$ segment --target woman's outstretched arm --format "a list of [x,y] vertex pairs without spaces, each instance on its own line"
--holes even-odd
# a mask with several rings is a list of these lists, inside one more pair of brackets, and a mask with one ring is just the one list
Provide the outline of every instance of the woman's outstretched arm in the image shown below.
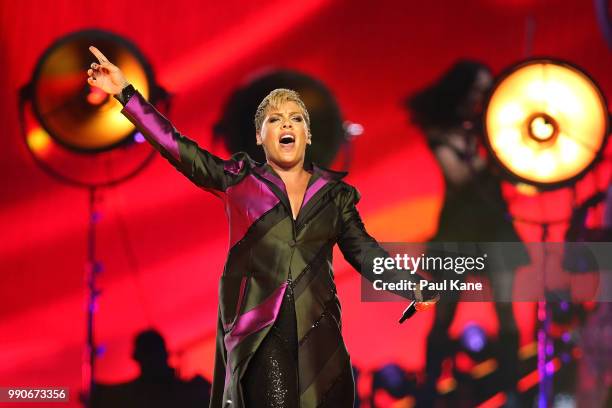
[[238,160],[224,160],[199,147],[196,142],[184,136],[136,90],[131,86],[119,68],[113,64],[95,47],[90,47],[90,51],[97,57],[98,63],[92,63],[88,72],[88,83],[116,97],[124,106],[122,112],[136,127],[144,136],[149,143],[157,150],[176,168],[198,186],[213,191],[225,191],[228,186],[234,183],[242,168]]
[[398,282],[404,279],[412,281],[417,285],[417,291],[395,291],[393,292],[407,299],[418,301],[417,309],[422,310],[428,307],[439,299],[438,292],[426,289],[418,290],[418,280],[423,279],[419,274],[411,274],[396,270],[387,271],[381,275],[374,274],[369,261],[376,257],[389,258],[388,252],[371,236],[367,232],[357,209],[356,205],[360,198],[358,191],[352,187],[346,194],[342,207],[342,231],[338,240],[339,247],[347,261],[364,277],[371,282],[381,278],[388,282]]

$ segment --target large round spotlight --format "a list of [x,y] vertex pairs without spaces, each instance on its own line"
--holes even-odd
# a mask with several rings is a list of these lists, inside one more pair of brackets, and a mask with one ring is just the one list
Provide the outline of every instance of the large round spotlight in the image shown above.
[[116,184],[138,173],[154,156],[154,151],[135,130],[134,125],[122,115],[120,103],[102,91],[88,84],[86,71],[95,59],[87,48],[92,44],[98,47],[125,72],[128,79],[152,102],[158,101],[167,95],[155,82],[151,67],[135,45],[123,37],[101,30],[83,30],[66,35],[50,45],[38,60],[30,82],[20,90],[19,109],[23,135],[27,146],[37,164],[48,173],[64,182],[81,187],[98,187]]
[[496,84],[489,99],[484,116],[486,139],[493,156],[514,179],[543,188],[554,188],[569,184],[581,177],[600,156],[608,135],[609,117],[605,98],[593,80],[580,69],[568,63],[545,59],[538,59],[521,63],[511,68]]
[[306,159],[327,167],[332,162],[341,148],[348,139],[340,109],[332,93],[322,82],[315,78],[299,72],[287,70],[273,70],[257,76],[240,88],[233,92],[226,103],[220,121],[215,125],[214,132],[215,138],[223,140],[228,150],[232,153],[243,151],[247,152],[255,161],[264,162],[265,158],[262,147],[256,145],[255,131],[253,121],[254,115],[259,104],[268,93],[277,88],[288,88],[298,92],[308,109],[311,123],[312,145],[307,148]]
[[67,148],[82,152],[95,152],[109,149],[119,144],[133,132],[134,126],[120,113],[121,107],[118,101],[96,88],[89,85],[86,80],[85,72],[93,59],[88,50],[89,45],[94,44],[105,52],[111,60],[122,69],[133,84],[148,98],[153,82],[151,71],[146,61],[135,46],[121,37],[107,32],[95,30],[87,30],[68,35],[51,45],[39,60],[32,78],[31,85],[33,108],[35,115],[49,135]]

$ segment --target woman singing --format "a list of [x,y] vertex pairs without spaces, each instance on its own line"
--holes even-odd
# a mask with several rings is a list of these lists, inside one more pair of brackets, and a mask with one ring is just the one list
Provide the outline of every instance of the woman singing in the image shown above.
[[[181,134],[129,84],[119,68],[114,65],[95,47],[89,47],[97,60],[88,71],[88,83],[116,97],[124,106],[122,112],[166,159],[196,185],[223,199],[229,221],[229,253],[220,281],[217,341],[211,407],[353,407],[354,387],[350,359],[341,335],[341,316],[332,269],[332,248],[337,243],[348,262],[369,280],[375,279],[370,269],[361,267],[367,252],[386,254],[366,231],[355,206],[360,197],[356,189],[342,181],[345,174],[305,164],[305,148],[312,143],[309,115],[297,93],[286,89],[273,90],[261,103],[255,115],[256,140],[265,151],[266,163],[256,163],[244,153],[237,153],[228,160],[219,159]],[[402,293],[404,297],[418,300],[420,308],[427,308],[435,294],[428,291]]]

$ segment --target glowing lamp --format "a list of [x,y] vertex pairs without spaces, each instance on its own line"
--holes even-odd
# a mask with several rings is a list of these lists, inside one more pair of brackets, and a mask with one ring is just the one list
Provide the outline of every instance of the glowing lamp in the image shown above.
[[66,148],[83,153],[97,152],[110,149],[125,141],[134,130],[134,126],[120,113],[121,107],[120,103],[99,89],[89,85],[86,80],[86,71],[90,63],[95,60],[87,48],[93,43],[103,50],[110,60],[122,69],[126,76],[148,99],[153,82],[151,71],[146,61],[139,52],[131,43],[120,37],[107,32],[90,30],[80,32],[64,37],[49,47],[40,59],[33,74],[31,85],[32,106],[35,116],[49,135]]
[[487,145],[497,163],[517,181],[543,188],[556,188],[573,182],[585,174],[601,155],[609,132],[609,116],[604,96],[591,78],[580,69],[567,63],[545,59],[538,59],[521,63],[513,67],[498,81],[491,94],[484,115],[484,123]]
[[150,162],[155,152],[148,144],[140,143],[132,123],[121,114],[121,104],[116,100],[98,88],[90,86],[87,81],[87,70],[95,58],[87,48],[93,44],[105,53],[111,61],[120,67],[130,82],[152,102],[165,101],[166,93],[155,81],[151,67],[136,46],[128,40],[110,32],[99,30],[83,30],[66,35],[52,43],[39,58],[30,81],[21,88],[19,102],[20,121],[26,145],[36,163],[46,172],[64,182],[81,187],[98,187],[116,184],[135,175]]

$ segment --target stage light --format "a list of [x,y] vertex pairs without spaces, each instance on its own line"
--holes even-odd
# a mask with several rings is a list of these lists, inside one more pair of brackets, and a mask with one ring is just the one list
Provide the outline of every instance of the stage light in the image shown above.
[[470,353],[474,355],[478,354],[484,349],[487,344],[487,338],[486,334],[482,328],[476,324],[470,323],[464,329],[461,336],[461,343],[464,348]]
[[96,227],[102,215],[96,210],[98,188],[118,184],[135,175],[149,163],[155,152],[151,147],[138,141],[134,134],[134,127],[121,113],[121,104],[101,90],[90,86],[87,82],[87,69],[95,59],[87,47],[93,44],[102,49],[109,59],[122,69],[127,78],[153,103],[166,93],[155,84],[152,72],[146,60],[132,43],[114,34],[98,30],[85,30],[70,34],[53,43],[43,54],[37,64],[30,82],[21,88],[19,95],[19,112],[23,138],[35,162],[46,172],[64,183],[89,189],[89,209],[86,275],[84,280],[87,288],[86,337],[82,365],[83,396],[88,400],[94,387],[93,376],[96,358],[103,351],[95,343],[95,314],[99,306],[98,299],[101,293],[97,285],[97,275],[103,271],[103,265],[96,257]]
[[315,78],[299,72],[284,70],[275,70],[255,77],[244,86],[236,90],[229,98],[225,105],[222,116],[214,128],[215,139],[222,139],[228,150],[232,153],[243,151],[248,153],[250,157],[259,162],[265,162],[265,158],[262,148],[256,145],[255,131],[253,123],[253,118],[259,104],[268,93],[277,88],[286,88],[294,90],[299,93],[309,112],[313,142],[306,150],[306,159],[327,167],[334,159],[341,148],[350,146],[349,139],[353,139],[363,133],[363,129],[361,125],[343,121],[340,109],[334,97],[328,88],[320,81]]
[[[533,189],[543,190],[571,186],[591,169],[596,162],[601,159],[609,134],[610,116],[604,96],[594,81],[583,71],[570,63],[549,59],[534,59],[517,64],[506,71],[496,83],[487,101],[483,117],[483,124],[486,145],[492,158],[518,187],[519,191],[535,196]],[[545,348],[549,334],[549,319],[546,302],[538,302],[538,317],[541,327],[538,332],[538,371],[542,376],[539,399],[544,402],[550,399],[552,369]],[[542,242],[547,240],[549,223],[542,223]]]
[[416,374],[408,372],[396,364],[391,363],[386,365],[372,373],[372,389],[370,399],[370,405],[375,407],[376,394],[378,390],[383,390],[391,397],[396,400],[398,400],[415,393],[416,387]]
[[42,154],[48,149],[51,143],[51,140],[47,132],[42,128],[38,127],[31,130],[26,136],[26,141],[28,146],[31,150],[36,152]]
[[120,113],[121,107],[120,103],[101,90],[88,84],[86,80],[86,70],[93,59],[87,47],[94,43],[121,69],[134,85],[146,98],[150,98],[153,81],[150,69],[146,61],[132,44],[122,38],[102,31],[81,31],[61,39],[48,48],[39,60],[30,83],[33,109],[36,117],[51,137],[66,148],[83,153],[91,153],[111,149],[126,140],[134,130],[134,126]]
[[137,143],[144,143],[146,140],[143,134],[139,132],[136,132],[134,135],[134,141]]
[[591,78],[580,69],[568,63],[546,59],[537,59],[521,63],[508,70],[495,85],[485,109],[484,124],[487,145],[495,160],[515,181],[529,184],[542,188],[558,188],[572,183],[585,174],[600,157],[606,142],[609,131],[609,116],[604,96]]
[[20,120],[26,145],[36,163],[46,172],[64,182],[82,187],[98,187],[116,184],[138,173],[154,156],[155,150],[145,143],[139,143],[133,124],[122,115],[120,103],[101,90],[87,83],[87,69],[95,59],[87,47],[93,44],[102,49],[112,62],[120,67],[130,81],[153,103],[162,99],[167,95],[155,82],[151,68],[136,46],[124,38],[109,32],[98,30],[84,30],[69,34],[52,43],[38,60],[30,82],[21,89],[19,103]]

